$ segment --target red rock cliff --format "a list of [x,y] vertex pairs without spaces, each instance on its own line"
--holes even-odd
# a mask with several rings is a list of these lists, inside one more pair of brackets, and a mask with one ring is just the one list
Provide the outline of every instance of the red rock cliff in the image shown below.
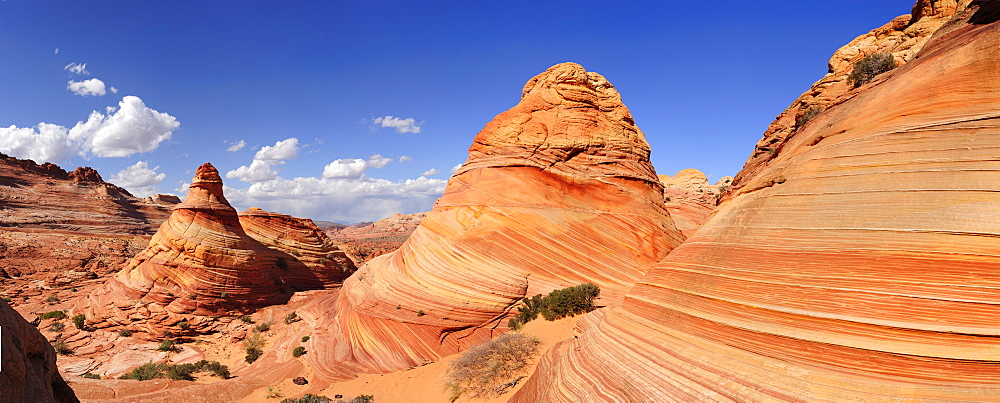
[[784,143],[782,151],[765,166],[749,166],[742,174],[742,185],[705,225],[647,274],[618,308],[584,318],[578,338],[547,358],[513,401],[1000,401],[1000,309],[1000,274],[1000,223],[996,220],[1000,199],[1000,62],[1000,2],[964,2],[951,20],[942,25],[911,61],[856,91],[845,95]]

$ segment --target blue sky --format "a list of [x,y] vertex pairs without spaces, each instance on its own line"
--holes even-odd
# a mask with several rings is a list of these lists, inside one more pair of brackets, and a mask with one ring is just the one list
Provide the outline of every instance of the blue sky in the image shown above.
[[606,76],[618,89],[653,149],[652,161],[658,173],[671,175],[683,168],[699,168],[713,180],[737,173],[771,120],[826,72],[829,55],[852,39],[909,11],[913,0],[777,1],[524,2],[252,1],[89,2],[0,0],[0,153],[57,163],[67,169],[92,165],[107,179],[143,197],[153,193],[181,193],[199,164],[210,161],[223,173],[229,198],[239,210],[255,207],[317,219],[354,222],[429,210],[455,165],[463,163],[474,135],[497,114],[517,104],[524,82],[554,64],[570,60]]

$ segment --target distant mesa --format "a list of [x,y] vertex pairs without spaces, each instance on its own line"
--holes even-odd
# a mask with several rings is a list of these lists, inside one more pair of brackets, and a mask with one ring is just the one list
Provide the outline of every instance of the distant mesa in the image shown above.
[[690,237],[700,226],[706,222],[718,204],[720,196],[732,182],[732,177],[723,177],[713,185],[709,183],[706,175],[695,169],[683,169],[673,176],[659,175],[660,180],[664,187],[665,204],[677,227],[685,237]]
[[371,260],[345,282],[339,296],[314,300],[298,311],[315,319],[309,353],[301,358],[323,379],[347,379],[360,371],[386,372],[408,368],[446,356],[497,334],[522,297],[587,282],[600,285],[604,303],[614,303],[651,267],[682,240],[664,204],[663,187],[649,160],[649,147],[614,87],[605,78],[572,62],[554,66],[527,82],[519,104],[494,118],[474,139],[467,161],[450,180],[443,196],[399,249]]
[[[257,209],[238,214],[224,197],[222,181],[215,167],[207,163],[199,167],[184,202],[176,205],[169,219],[163,223],[145,250],[127,262],[118,274],[104,287],[91,294],[86,309],[95,327],[125,325],[154,334],[167,330],[174,323],[185,319],[185,329],[172,329],[173,334],[212,330],[213,323],[204,316],[249,313],[261,307],[286,302],[295,291],[321,288],[337,285],[355,270],[354,264],[309,220],[264,211]],[[132,323],[137,319],[145,320],[143,324]]]
[[[622,305],[582,318],[574,339],[553,350],[511,401],[871,401],[1000,401],[1000,292],[1000,219],[1000,164],[996,158],[1000,143],[1000,1],[966,1],[956,10],[954,1],[919,1],[916,9],[929,11],[928,3],[941,13],[923,17],[940,19],[917,37],[896,34],[886,42],[925,40],[907,63],[870,84],[831,100],[830,107],[782,143],[781,151],[764,163],[752,159],[733,183],[734,190],[705,224],[657,265],[629,292]],[[880,48],[885,26],[864,37],[872,48]],[[913,28],[922,22],[902,17]]]
[[427,212],[411,214],[395,214],[387,218],[374,222],[361,223],[351,226],[344,225],[327,228],[324,232],[359,265],[381,255],[394,251],[409,237],[427,215]]

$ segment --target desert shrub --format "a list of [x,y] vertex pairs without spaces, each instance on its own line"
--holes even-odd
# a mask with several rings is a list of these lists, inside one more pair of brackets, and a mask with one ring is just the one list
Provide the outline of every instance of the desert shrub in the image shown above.
[[824,109],[820,107],[816,106],[812,106],[805,111],[799,118],[796,123],[795,129],[797,129],[803,126],[808,122],[821,113]]
[[427,314],[421,309],[422,310],[417,310],[419,311],[415,314],[418,316],[423,316]]
[[87,372],[83,374],[82,373],[81,377],[89,379],[101,379],[101,376],[97,374],[94,374],[90,372]]
[[133,332],[132,330],[128,329],[122,329],[119,331],[119,335],[122,337],[128,337],[132,336]]
[[78,292],[78,289],[74,287],[75,288],[71,288],[70,291],[73,292]]
[[306,394],[299,398],[287,398],[282,400],[281,403],[329,403],[333,401],[331,399],[324,396],[318,395]]
[[266,332],[271,329],[270,328],[270,323],[264,323],[258,324],[254,329],[254,331],[259,333]]
[[496,338],[473,347],[461,354],[459,358],[452,362],[447,371],[445,381],[453,391],[454,398],[466,393],[475,398],[492,398],[506,392],[505,385],[509,385],[527,369],[528,361],[537,353],[540,340],[520,333],[507,333]]
[[201,360],[193,364],[182,364],[172,365],[164,363],[153,364],[153,363],[144,364],[121,376],[119,379],[132,379],[141,381],[161,378],[165,378],[173,380],[194,380],[192,374],[199,372],[211,372],[216,376],[225,379],[229,378],[229,371],[227,366],[223,365],[216,361]]
[[576,286],[552,291],[546,298],[546,301],[540,312],[545,319],[551,321],[558,319],[592,311],[596,308],[593,301],[600,293],[600,288],[592,283],[587,283]]
[[591,283],[586,283],[577,286],[556,290],[544,297],[540,294],[522,300],[522,305],[518,307],[519,313],[508,322],[508,326],[515,330],[521,329],[524,324],[533,320],[540,314],[550,321],[591,311],[596,308],[593,301],[600,293],[600,287]]
[[76,328],[80,329],[81,330],[86,330],[86,326],[85,323],[86,319],[85,314],[81,313],[72,317],[72,320]]
[[254,323],[252,319],[249,315],[244,315],[239,318],[242,322],[249,324],[250,324]]
[[298,320],[299,319],[296,312],[294,311],[285,316],[284,321],[285,324],[289,324],[294,322]]
[[47,328],[51,331],[55,331],[57,332],[63,330],[65,327],[63,323],[61,322],[54,322]]
[[60,300],[57,296],[53,295],[44,299],[44,302],[48,303],[50,305],[60,301]]
[[855,88],[869,82],[878,75],[891,70],[897,66],[891,54],[883,52],[879,52],[866,56],[856,63],[852,71],[848,77],[848,82]]
[[56,353],[60,355],[67,355],[72,353],[72,351],[66,342],[62,340],[58,340],[52,342],[52,346]]
[[186,318],[176,323],[177,326],[184,330],[188,330],[190,327],[190,325]]
[[267,392],[265,398],[271,399],[281,397],[281,394],[279,390],[274,386],[268,386],[267,388]]
[[301,346],[297,346],[297,347],[293,349],[292,354],[293,357],[297,358],[306,353],[306,351],[305,347]]
[[225,291],[221,291],[219,295],[220,298],[225,299],[229,297],[229,293]]
[[53,311],[47,312],[41,315],[40,316],[41,319],[57,319],[57,320],[66,318],[67,316],[65,312],[66,311],[56,310],[58,311]]
[[372,395],[359,395],[354,398],[349,402],[352,403],[367,403],[374,402],[374,396]]
[[310,339],[310,336],[306,335],[308,336],[304,336],[301,338],[301,342],[305,343],[306,342]]
[[160,342],[157,349],[160,351],[172,351],[174,348],[175,342],[169,339],[165,339]]

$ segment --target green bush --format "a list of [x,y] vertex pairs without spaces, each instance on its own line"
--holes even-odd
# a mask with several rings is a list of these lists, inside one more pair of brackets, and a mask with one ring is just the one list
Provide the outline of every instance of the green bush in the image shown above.
[[304,336],[301,338],[301,342],[305,343],[306,342],[310,339],[310,336],[306,335],[308,336]]
[[119,331],[119,335],[122,337],[130,337],[133,333],[133,331],[128,329],[122,329]]
[[299,319],[296,312],[294,311],[285,316],[284,323],[287,324],[293,323]]
[[301,346],[297,346],[297,347],[293,349],[292,354],[293,357],[297,358],[306,353],[306,351],[305,347]]
[[47,312],[41,315],[40,314],[40,319],[57,319],[57,320],[66,318],[67,316],[65,312],[66,311],[57,310],[59,311],[53,311]]
[[262,323],[257,325],[254,329],[254,331],[259,333],[266,332],[271,329],[270,328],[270,324],[268,323]]
[[193,364],[182,364],[172,365],[164,363],[152,363],[144,364],[121,376],[119,379],[132,379],[141,381],[161,378],[165,378],[173,380],[194,380],[192,374],[198,372],[211,372],[216,376],[225,379],[230,377],[228,367],[216,361],[201,360]]
[[72,317],[72,320],[75,326],[76,327],[81,330],[86,330],[86,325],[85,323],[86,319],[85,314],[81,313]]
[[83,374],[82,373],[81,377],[89,379],[101,379],[101,376],[90,372],[87,372]]
[[67,355],[72,353],[72,351],[66,342],[62,340],[57,339],[56,341],[52,342],[52,346],[56,353],[60,355]]
[[60,331],[64,329],[64,324],[60,322],[54,322],[47,328],[51,331],[56,331],[56,332]]
[[372,395],[359,395],[354,398],[349,402],[352,403],[367,403],[374,402],[374,396]]
[[318,395],[306,394],[299,398],[287,398],[282,400],[281,403],[329,403],[333,401],[331,399],[324,396]]
[[176,323],[176,325],[180,328],[184,330],[188,330],[190,327],[190,325],[186,318]]
[[891,70],[896,67],[896,62],[891,54],[883,52],[879,52],[866,56],[856,63],[852,71],[848,77],[848,82],[855,88],[871,81],[878,75]]
[[157,349],[160,351],[172,351],[174,348],[174,344],[175,344],[172,340],[168,339],[161,341]]
[[247,353],[244,360],[248,363],[252,363],[259,359],[263,352],[260,348],[247,348],[246,351]]
[[155,379],[162,377],[168,364],[158,363],[160,364],[147,363],[135,368],[131,371],[119,377],[119,379],[129,379],[142,381]]
[[825,109],[821,108],[823,107],[813,106],[804,111],[797,121],[795,126],[796,130],[804,125],[818,115]]
[[50,305],[60,301],[60,300],[57,296],[53,295],[48,297],[43,301],[49,304],[51,304]]
[[471,393],[471,398],[494,398],[505,392],[516,383],[519,376],[526,372],[529,360],[537,354],[540,341],[536,338],[530,337],[520,333],[507,333],[471,348],[450,364],[444,380],[453,391],[453,400],[465,393]]
[[249,324],[250,324],[254,323],[252,319],[249,315],[244,315],[239,318],[242,322]]
[[596,284],[586,283],[577,286],[556,290],[544,297],[540,294],[522,300],[522,305],[518,307],[519,313],[508,322],[508,326],[515,330],[519,330],[528,322],[535,319],[540,314],[547,320],[551,321],[592,311],[596,307],[592,301],[600,295],[600,289]]
[[415,314],[418,316],[423,316],[427,314],[421,309],[422,310],[417,310],[419,311]]

